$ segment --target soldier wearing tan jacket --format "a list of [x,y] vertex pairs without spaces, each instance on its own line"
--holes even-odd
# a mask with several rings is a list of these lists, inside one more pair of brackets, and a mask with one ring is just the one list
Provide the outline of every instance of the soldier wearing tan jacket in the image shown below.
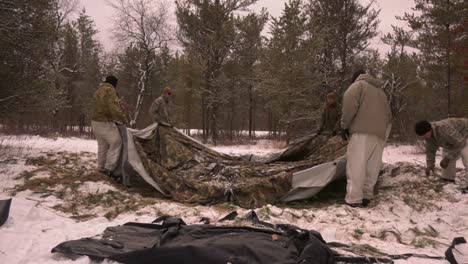
[[111,75],[106,77],[105,83],[94,93],[93,109],[91,126],[98,143],[98,170],[112,177],[112,171],[116,168],[118,160],[120,156],[122,142],[118,128],[116,123],[125,124],[126,118],[120,107],[120,102],[115,88],[117,85],[117,78]]
[[374,188],[382,163],[382,156],[386,138],[389,132],[391,120],[391,113],[387,97],[382,88],[382,82],[361,70],[355,73],[352,84],[346,91],[343,97],[342,116],[341,120],[342,136],[345,140],[350,139],[347,149],[347,193],[345,199],[345,203],[351,206],[356,207],[367,206],[374,194]]
[[[456,162],[461,156],[465,169],[465,175],[468,180],[468,118],[450,118],[435,122],[421,121],[415,124],[415,131],[417,135],[425,139],[426,143],[426,175],[428,175],[435,170],[435,159],[437,150],[441,147],[443,148],[443,158],[440,163],[440,165],[443,169],[442,180],[451,182],[455,182],[455,174]],[[465,187],[464,192],[468,191],[468,187]]]

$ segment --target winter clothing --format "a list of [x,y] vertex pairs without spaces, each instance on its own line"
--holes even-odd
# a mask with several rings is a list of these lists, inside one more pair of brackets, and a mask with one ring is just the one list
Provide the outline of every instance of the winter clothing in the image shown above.
[[418,136],[422,136],[429,132],[431,129],[431,124],[429,122],[425,121],[421,121],[415,124],[415,132]]
[[440,163],[440,165],[443,169],[447,169],[448,166],[450,161],[448,158],[443,158]]
[[152,104],[150,108],[149,113],[154,119],[154,121],[160,124],[167,125],[172,125],[171,121],[170,116],[169,102],[164,99],[163,95],[162,95],[156,99],[155,100]]
[[355,204],[362,203],[363,198],[370,200],[373,198],[374,193],[374,189],[382,163],[382,157],[385,141],[374,135],[356,133],[351,136],[347,151],[347,164],[346,168],[347,178],[347,192],[345,200],[350,204]]
[[[468,139],[466,139],[465,143],[465,147],[461,150],[460,154],[454,159],[448,159],[446,158],[448,161],[447,167],[442,169],[442,179],[454,182],[455,181],[456,173],[456,162],[459,157],[463,158],[462,159],[462,162],[465,168],[465,176],[468,181]],[[443,152],[443,156],[447,155],[448,151],[444,149]]]
[[[94,108],[93,110],[91,126],[98,143],[98,170],[102,171],[106,170],[111,171],[116,167],[120,154],[122,144],[120,134],[115,123],[125,123],[126,119],[120,107],[120,102],[115,89],[110,83],[105,83],[94,93]],[[115,80],[111,79],[109,80],[112,82]]]
[[345,199],[348,204],[358,204],[362,203],[363,199],[371,199],[374,194],[374,189],[382,163],[382,156],[387,136],[391,127],[391,113],[388,101],[384,92],[381,88],[382,84],[379,80],[373,78],[367,74],[362,74],[357,77],[355,82],[348,88],[343,97],[343,103],[341,125],[342,129],[342,136],[345,140],[351,136],[347,151],[347,193]]
[[435,168],[435,160],[436,152],[440,146],[444,149],[444,158],[448,158],[450,160],[457,160],[465,147],[467,146],[466,140],[468,139],[468,118],[450,118],[435,122],[431,122],[432,132],[432,137],[426,140],[426,162],[428,168]]
[[110,84],[114,87],[117,87],[118,80],[115,76],[111,75],[110,75],[106,77],[105,82]]
[[321,125],[319,129],[320,132],[329,132],[336,133],[340,130],[341,110],[341,106],[336,103],[332,105],[326,104],[322,112]]
[[90,118],[94,121],[101,122],[116,122],[125,123],[126,118],[120,107],[120,101],[117,95],[115,88],[109,83],[104,83],[94,94],[94,100],[92,118]]
[[349,129],[351,134],[356,133],[361,133],[373,135],[380,137],[380,138],[385,141],[387,129],[391,121],[391,112],[387,98],[384,92],[381,88],[382,84],[379,80],[373,78],[367,74],[361,74],[353,84],[346,91],[343,98],[343,102],[341,124],[341,129]]
[[349,140],[350,136],[349,129],[343,129],[340,134],[343,140],[345,141]]
[[98,143],[98,170],[103,171],[112,171],[116,168],[120,155],[122,144],[122,142],[120,134],[116,124],[109,122],[104,122],[92,121],[91,124],[93,131]]

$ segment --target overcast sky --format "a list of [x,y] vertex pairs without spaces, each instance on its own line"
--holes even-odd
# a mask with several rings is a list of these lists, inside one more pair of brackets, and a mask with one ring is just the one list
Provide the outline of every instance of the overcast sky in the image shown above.
[[[114,11],[106,4],[106,0],[80,0],[82,6],[86,7],[87,14],[93,18],[99,31],[98,38],[103,44],[106,51],[110,51],[113,47],[112,34],[111,30],[112,26],[110,19]],[[413,0],[376,0],[377,4],[377,7],[381,9],[379,30],[384,34],[390,32],[391,32],[391,25],[397,25],[402,26],[401,22],[396,19],[395,16],[402,16],[406,12],[411,12],[411,8],[414,4]],[[288,0],[259,0],[256,4],[252,6],[252,10],[259,11],[264,7],[267,8],[270,15],[276,17],[280,15],[286,1]],[[372,48],[377,48],[382,53],[388,52],[388,47],[380,41],[380,36],[372,40],[371,45]],[[166,1],[173,6],[174,6],[173,1]],[[370,0],[361,0],[362,2],[366,3]]]

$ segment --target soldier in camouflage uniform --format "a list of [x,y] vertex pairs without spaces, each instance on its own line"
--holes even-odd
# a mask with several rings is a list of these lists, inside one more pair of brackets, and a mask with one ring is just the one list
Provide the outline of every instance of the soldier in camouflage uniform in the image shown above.
[[162,95],[156,99],[155,100],[152,104],[150,108],[149,113],[154,119],[155,122],[159,124],[168,126],[172,126],[171,120],[170,117],[169,100],[172,93],[169,87],[165,87],[163,90]]
[[[461,156],[465,169],[465,174],[468,180],[468,118],[450,118],[435,122],[421,121],[415,124],[415,133],[425,139],[426,143],[426,160],[427,164],[426,171],[426,175],[429,175],[432,170],[433,173],[435,166],[435,159],[437,150],[441,147],[443,148],[443,158],[439,165],[443,168],[442,180],[453,182],[455,181],[455,170],[456,160]],[[467,191],[466,186],[464,191]]]
[[93,109],[91,126],[98,143],[98,170],[112,177],[112,171],[116,168],[120,155],[122,142],[121,139],[117,124],[122,124],[126,122],[126,118],[120,107],[120,102],[115,88],[117,85],[117,78],[111,75],[106,77],[105,83],[94,93]]
[[330,133],[335,136],[340,129],[341,111],[341,107],[336,101],[336,93],[329,93],[327,96],[327,102],[322,112],[321,125],[318,131],[318,135],[322,134],[323,132]]

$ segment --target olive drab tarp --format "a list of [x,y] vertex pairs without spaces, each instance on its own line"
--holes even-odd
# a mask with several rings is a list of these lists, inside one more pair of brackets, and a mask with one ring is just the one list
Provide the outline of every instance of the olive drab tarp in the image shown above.
[[[124,144],[120,170],[123,175],[123,184],[130,184],[133,176],[138,175],[160,192],[174,200],[180,202],[206,204],[225,202],[230,202],[245,208],[254,208],[279,201],[286,196],[285,201],[297,199],[297,195],[287,197],[293,189],[294,184],[302,181],[294,178],[323,177],[324,173],[313,175],[321,170],[309,170],[315,166],[333,161],[342,156],[346,150],[346,145],[338,137],[316,136],[309,137],[295,143],[285,150],[271,158],[258,162],[254,158],[247,159],[220,153],[209,148],[190,137],[171,127],[155,124],[142,130],[121,129]],[[325,179],[320,180],[321,184],[328,184],[330,177],[335,177],[334,173],[328,172]],[[333,163],[328,166],[333,170],[337,166]],[[314,185],[309,187],[319,190],[318,186]],[[304,189],[304,184],[298,184],[302,189]]]

